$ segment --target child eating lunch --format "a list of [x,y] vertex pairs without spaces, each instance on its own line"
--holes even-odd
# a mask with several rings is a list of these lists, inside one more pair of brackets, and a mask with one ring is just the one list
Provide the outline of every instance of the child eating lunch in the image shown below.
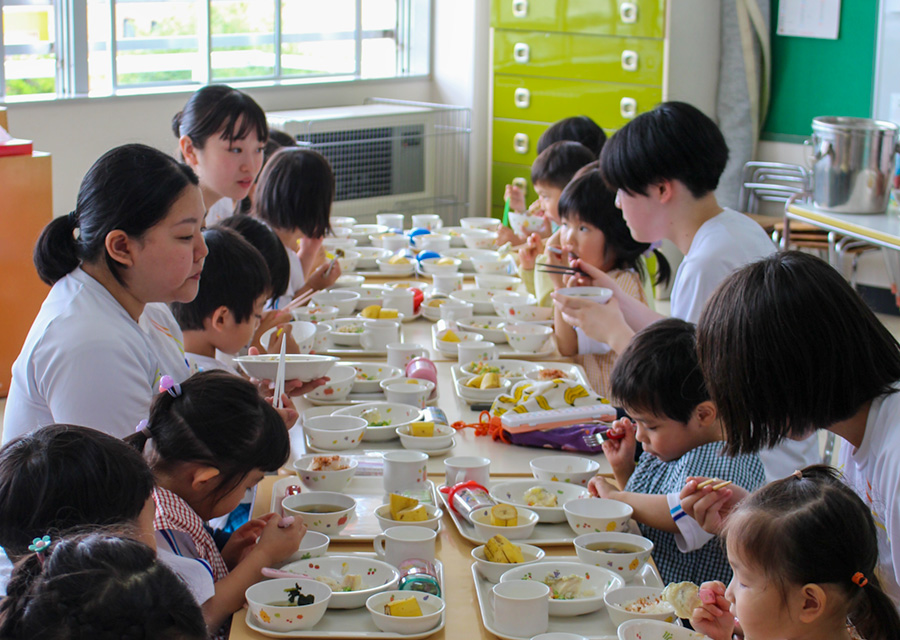
[[[598,169],[581,169],[572,181],[567,184],[559,198],[558,211],[561,223],[560,238],[565,256],[548,262],[557,268],[548,274],[556,289],[563,286],[563,274],[558,270],[570,260],[579,260],[599,268],[612,278],[622,291],[646,304],[647,300],[642,282],[645,276],[642,255],[650,249],[650,245],[637,242],[633,239],[620,211],[615,205],[613,194],[606,188]],[[579,328],[567,324],[559,308],[555,308],[554,330],[559,350],[563,356],[582,355],[588,379],[595,391],[605,398],[608,394],[610,377],[616,356],[609,346],[591,339]],[[656,254],[660,270],[657,276],[663,281],[668,279],[668,264],[664,256]]]
[[[609,438],[603,444],[603,450],[614,471],[616,486],[599,475],[590,481],[589,488],[594,495],[631,504],[642,534],[654,542],[654,559],[665,582],[698,581],[712,578],[725,582],[731,579],[731,571],[720,543],[694,526],[685,527],[683,521],[689,518],[680,509],[677,494],[672,499],[668,494],[682,487],[689,476],[705,475],[755,488],[764,483],[764,471],[758,456],[752,454],[733,457],[723,455],[722,428],[715,405],[711,401],[697,363],[694,326],[676,318],[657,322],[638,333],[617,361],[612,375],[611,398],[632,417],[616,420],[611,432],[620,439]],[[634,459],[637,440],[643,445],[643,452],[635,465]]]
[[258,581],[261,568],[275,566],[297,550],[307,527],[300,520],[282,519],[273,513],[248,523],[235,531],[220,552],[204,523],[229,513],[235,509],[248,489],[256,485],[267,472],[275,472],[288,460],[290,449],[288,434],[277,412],[260,397],[254,385],[222,370],[196,373],[180,385],[164,379],[162,391],[153,402],[148,423],[127,440],[145,454],[158,484],[152,495],[156,506],[155,526],[158,546],[181,556],[201,559],[208,564],[215,583],[215,594],[204,603],[204,614],[214,630],[243,605],[245,588]]

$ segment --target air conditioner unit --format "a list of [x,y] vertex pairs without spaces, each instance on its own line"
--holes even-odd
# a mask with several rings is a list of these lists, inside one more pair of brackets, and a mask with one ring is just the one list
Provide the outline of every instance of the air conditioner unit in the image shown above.
[[[268,112],[267,119],[270,127],[283,130],[297,140],[299,145],[315,149],[328,159],[334,170],[336,181],[336,196],[332,214],[351,216],[366,222],[378,212],[394,211],[430,212],[452,200],[455,207],[462,203],[467,207],[467,194],[469,111],[463,108],[401,101],[372,100],[362,105]],[[466,182],[461,189],[457,175],[465,175]],[[452,210],[450,217],[459,217],[459,213]],[[448,180],[445,174],[448,169],[452,179]]]

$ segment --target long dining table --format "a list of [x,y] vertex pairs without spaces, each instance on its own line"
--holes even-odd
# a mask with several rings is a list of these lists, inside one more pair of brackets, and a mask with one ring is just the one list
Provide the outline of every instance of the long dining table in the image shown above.
[[[496,637],[485,629],[481,621],[475,587],[471,572],[471,551],[476,545],[461,535],[446,512],[437,541],[437,557],[443,565],[444,599],[446,604],[446,623],[444,628],[428,637],[438,640],[449,638],[490,640]],[[426,464],[429,476],[436,486],[443,483],[445,458],[451,455],[475,455],[490,458],[491,482],[532,476],[528,461],[541,455],[544,450],[516,446],[493,440],[490,436],[476,436],[474,429],[463,429],[455,435],[456,446],[445,456],[431,456]],[[438,405],[447,415],[450,422],[459,421],[474,423],[479,420],[480,411],[474,410],[456,394],[451,369],[457,362],[433,348],[431,330],[434,323],[422,317],[402,323],[402,340],[406,343],[419,345],[426,349],[437,368]],[[268,476],[257,486],[252,515],[257,517],[269,512],[272,501],[272,489],[279,476]],[[246,608],[234,614],[229,637],[233,640],[258,640],[264,636],[249,628],[246,622]],[[372,552],[372,542],[333,541],[328,550],[329,554]],[[308,453],[301,426],[296,426],[291,430],[292,460]],[[400,448],[399,441],[363,443],[351,453]],[[328,411],[327,407],[314,407],[306,398],[295,398],[295,404],[302,417],[305,411]],[[553,546],[553,555],[574,555],[574,546]],[[600,473],[610,474],[611,468],[603,455],[592,456],[600,465]],[[572,362],[571,358],[561,357],[555,349],[553,355],[536,362]],[[347,361],[378,362],[385,358],[344,357]],[[367,284],[391,283],[395,279],[367,278]],[[294,473],[290,461],[281,475]],[[422,286],[430,284],[430,279],[420,279]],[[546,450],[546,453],[565,454],[565,452]],[[403,282],[416,279],[404,277]]]

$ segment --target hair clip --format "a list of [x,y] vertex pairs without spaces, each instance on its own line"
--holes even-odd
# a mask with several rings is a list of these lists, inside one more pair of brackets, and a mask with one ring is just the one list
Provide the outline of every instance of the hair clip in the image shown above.
[[149,426],[148,420],[144,419],[137,424],[135,431],[139,433],[143,433],[147,438],[152,438],[152,434],[150,430],[148,424]]
[[852,576],[851,581],[856,585],[861,588],[867,585],[868,581],[864,574],[861,572],[857,572]]
[[51,539],[49,535],[45,535],[42,537],[34,538],[32,543],[27,547],[30,551],[36,554],[41,565],[44,563],[44,558],[49,552],[49,548],[51,543]]
[[180,384],[176,383],[172,377],[168,375],[163,375],[160,380],[159,385],[159,393],[166,392],[175,399],[180,396],[182,392]]
[[795,470],[791,475],[799,480],[803,478],[803,474],[801,470]]

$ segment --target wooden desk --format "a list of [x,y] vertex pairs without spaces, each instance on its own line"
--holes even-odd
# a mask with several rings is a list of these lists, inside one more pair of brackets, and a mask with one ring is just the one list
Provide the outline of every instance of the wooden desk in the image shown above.
[[[458,532],[449,515],[445,514],[437,544],[437,556],[443,564],[444,595],[446,604],[446,623],[444,629],[431,636],[434,640],[449,638],[464,640],[491,640],[496,637],[484,629],[470,568],[473,561],[470,554],[475,545],[463,538]],[[257,487],[252,516],[257,517],[266,513],[271,502],[271,490],[277,476],[267,476]],[[265,637],[247,628],[245,620],[246,608],[233,615],[230,640],[259,640]],[[372,544],[334,542],[329,547],[329,552],[372,552]],[[552,555],[574,555],[574,546],[553,546]],[[442,482],[441,476],[433,476],[432,480],[436,483]]]

